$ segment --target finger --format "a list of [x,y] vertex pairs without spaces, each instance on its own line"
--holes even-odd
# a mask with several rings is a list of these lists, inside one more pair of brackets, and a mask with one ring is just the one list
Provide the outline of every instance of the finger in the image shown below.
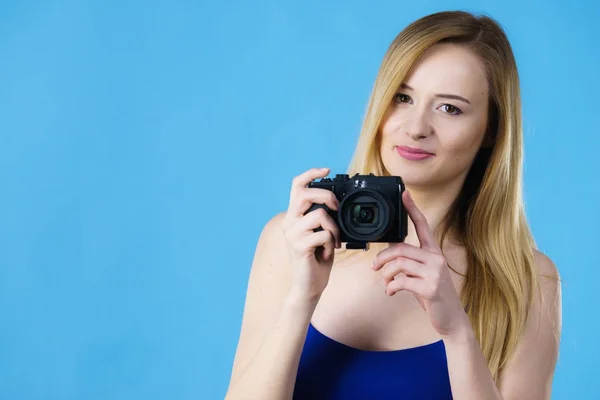
[[293,178],[292,182],[291,193],[291,198],[295,197],[297,191],[302,189],[306,187],[310,182],[318,178],[327,176],[331,170],[328,168],[312,168],[297,176]]
[[322,246],[321,248],[323,249],[321,254],[324,261],[328,261],[331,260],[334,255],[336,246],[337,246],[335,237],[334,236],[330,231],[321,231],[323,232],[327,232],[330,234],[329,235],[325,242]]
[[430,250],[437,250],[438,246],[435,241],[433,234],[425,217],[418,208],[407,190],[405,190],[402,195],[403,203],[410,217],[414,224],[418,238],[422,248]]
[[325,230],[313,233],[306,236],[302,241],[302,246],[306,251],[305,255],[309,255],[322,246],[323,248],[321,253],[321,257],[325,260],[329,260],[334,253],[335,241],[333,234],[330,231]]
[[422,279],[424,277],[423,270],[423,265],[413,260],[401,257],[389,262],[383,267],[382,271],[383,279],[386,284],[394,280],[396,276],[402,273],[405,275]]
[[294,197],[290,197],[290,205],[289,209],[292,214],[296,216],[302,216],[308,211],[313,204],[324,204],[333,210],[339,210],[339,202],[334,193],[329,190],[317,188],[305,188],[297,191]]
[[387,284],[386,289],[386,295],[392,296],[396,293],[400,291],[406,290],[420,296],[425,292],[426,282],[422,279],[406,276],[399,276],[394,280],[393,280]]
[[340,235],[340,231],[338,226],[332,218],[327,213],[324,209],[317,209],[305,215],[297,224],[295,228],[299,231],[300,234],[312,233],[316,229],[320,227],[321,229],[330,231],[334,236],[336,247],[341,247]]
[[422,249],[406,243],[394,243],[394,244],[383,250],[378,253],[373,261],[372,266],[372,270],[378,270],[387,263],[399,257],[409,258],[424,264],[428,261],[428,253]]

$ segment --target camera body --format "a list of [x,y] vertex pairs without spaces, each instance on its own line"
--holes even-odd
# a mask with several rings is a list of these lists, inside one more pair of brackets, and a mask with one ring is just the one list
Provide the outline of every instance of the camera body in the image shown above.
[[[376,176],[372,173],[368,175],[355,174],[352,178],[346,174],[338,174],[333,178],[323,178],[309,183],[307,188],[318,188],[332,191],[340,203],[339,210],[332,210],[324,204],[313,204],[307,213],[323,207],[337,224],[340,231],[341,242],[346,243],[346,249],[359,249],[368,250],[368,243],[386,242],[390,243],[403,242],[407,234],[408,216],[401,197],[405,187],[401,178],[396,176]],[[316,231],[323,230],[319,227]]]

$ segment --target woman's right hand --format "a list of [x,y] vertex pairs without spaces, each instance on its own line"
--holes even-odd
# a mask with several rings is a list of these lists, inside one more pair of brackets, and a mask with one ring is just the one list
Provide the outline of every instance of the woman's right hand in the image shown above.
[[[334,259],[335,248],[341,248],[339,230],[337,225],[324,209],[320,208],[305,214],[314,203],[327,205],[331,210],[338,210],[339,203],[333,192],[323,189],[305,187],[315,179],[327,176],[329,168],[322,169],[311,169],[293,179],[288,210],[282,222],[282,227],[291,257],[292,271],[291,295],[308,300],[318,300],[327,285]],[[323,229],[317,232],[313,231],[319,227]]]

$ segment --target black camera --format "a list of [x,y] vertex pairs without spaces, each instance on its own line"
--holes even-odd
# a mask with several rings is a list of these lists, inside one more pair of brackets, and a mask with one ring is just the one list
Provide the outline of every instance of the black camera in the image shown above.
[[[324,178],[309,183],[307,187],[324,189],[332,191],[340,203],[339,210],[332,210],[324,204],[313,204],[307,213],[319,208],[324,208],[337,224],[340,230],[341,242],[346,243],[346,249],[359,249],[368,250],[368,243],[385,242],[403,242],[407,234],[408,215],[403,205],[401,196],[405,188],[402,178],[395,176],[376,176],[372,173],[368,175],[357,174],[352,177],[346,174],[337,174],[334,179]],[[315,231],[323,230],[320,228]]]

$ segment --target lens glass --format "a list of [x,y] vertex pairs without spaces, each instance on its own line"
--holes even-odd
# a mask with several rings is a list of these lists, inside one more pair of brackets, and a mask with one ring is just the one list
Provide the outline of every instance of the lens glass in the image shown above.
[[391,208],[386,199],[378,192],[371,190],[357,190],[346,197],[342,200],[338,217],[338,222],[343,234],[347,237],[357,241],[372,242],[377,241],[385,235],[391,225],[392,219],[390,212]]
[[371,204],[355,204],[352,209],[352,221],[358,225],[373,224],[377,224],[378,218],[377,207]]

